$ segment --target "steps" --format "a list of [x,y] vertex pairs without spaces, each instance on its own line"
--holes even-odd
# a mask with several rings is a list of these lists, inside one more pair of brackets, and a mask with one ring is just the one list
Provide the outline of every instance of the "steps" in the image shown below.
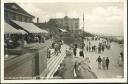
[[63,60],[65,56],[65,50],[68,46],[64,44],[63,46],[62,44],[61,53],[60,52],[57,57],[56,55],[52,54],[51,58],[47,61],[47,70],[48,68],[47,74],[45,79],[49,79],[53,78],[54,73],[56,72],[60,64]]
[[46,77],[47,79],[52,78],[53,78],[54,73],[56,72],[60,64],[64,58],[65,56],[65,50],[67,46],[65,45],[63,45],[61,50],[61,54],[60,52],[58,56],[53,55],[55,56],[52,56],[52,58],[48,60],[48,64],[47,67],[49,71],[48,72]]

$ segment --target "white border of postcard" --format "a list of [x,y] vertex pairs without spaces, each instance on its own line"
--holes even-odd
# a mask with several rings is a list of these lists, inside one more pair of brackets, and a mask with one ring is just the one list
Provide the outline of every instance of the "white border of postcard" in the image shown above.
[[[5,0],[1,0],[1,83],[98,83],[96,82],[101,83],[126,83],[127,81],[127,0]],[[113,79],[115,78],[111,79],[55,79],[51,80],[53,79],[45,80],[4,80],[4,48],[3,50],[4,46],[4,41],[3,43],[4,37],[4,28],[3,30],[4,26],[4,3],[7,2],[14,2],[16,3],[21,2],[30,3],[30,2],[32,3],[47,2],[51,3],[56,2],[77,2],[75,3],[80,2],[100,2],[98,1],[111,2],[117,2],[122,1],[122,2],[124,1],[124,11],[125,9],[124,14],[124,46],[125,44],[124,49],[124,56],[125,54],[124,58],[125,56],[124,60],[125,58],[124,62],[125,66],[124,64],[124,78],[120,79]]]

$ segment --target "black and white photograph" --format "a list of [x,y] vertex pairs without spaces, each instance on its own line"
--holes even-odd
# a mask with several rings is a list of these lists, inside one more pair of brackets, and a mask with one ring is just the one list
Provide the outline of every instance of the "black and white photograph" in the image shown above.
[[77,1],[69,0],[36,0],[6,0],[2,0],[1,5],[1,81],[4,83],[24,83],[28,82],[37,83],[50,82],[50,83],[54,82],[56,83],[61,82],[66,83],[64,82],[73,83],[80,82],[84,83],[91,82],[120,82],[124,83],[127,82],[127,35],[127,26],[126,17],[127,0],[75,0]]

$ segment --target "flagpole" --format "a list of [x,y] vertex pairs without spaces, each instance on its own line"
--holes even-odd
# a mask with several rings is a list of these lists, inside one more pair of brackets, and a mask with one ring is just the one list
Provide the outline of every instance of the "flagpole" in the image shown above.
[[83,15],[83,24],[82,35],[81,34],[82,39],[81,46],[83,50],[84,48],[84,12]]
[[83,14],[83,43],[84,41],[84,12]]
[[84,35],[84,12],[83,14],[83,37]]

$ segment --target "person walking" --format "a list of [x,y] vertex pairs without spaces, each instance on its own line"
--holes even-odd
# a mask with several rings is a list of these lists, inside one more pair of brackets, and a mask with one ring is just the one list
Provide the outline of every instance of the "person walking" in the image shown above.
[[123,52],[124,51],[120,52],[120,54],[122,61],[124,61],[124,57]]
[[91,46],[89,44],[89,52],[91,52]]
[[89,46],[88,48],[88,44],[86,48],[86,49],[88,53]]
[[81,49],[79,53],[80,57],[83,57],[84,59],[84,53],[82,49]]
[[81,46],[84,51],[84,49],[85,45],[83,41]]
[[74,46],[73,53],[74,51],[74,56],[76,56],[77,50],[77,44],[75,44]]
[[74,55],[75,56],[76,56],[77,48],[75,48],[73,49]]
[[58,42],[58,52],[61,53],[61,42]]
[[101,46],[102,49],[102,52],[104,52],[104,46],[102,44],[102,48]]
[[77,48],[77,44],[75,44],[75,48]]
[[47,58],[51,58],[51,51],[49,46],[47,49]]
[[99,45],[98,49],[98,53],[101,53],[101,47]]
[[103,58],[102,63],[102,67],[104,71],[106,67],[106,61],[104,56]]
[[55,55],[58,56],[58,44],[56,42],[54,46],[55,50]]
[[98,61],[98,69],[101,69],[101,64],[102,60],[100,56],[99,56],[96,61]]
[[108,71],[109,63],[109,58],[107,56],[106,61],[106,67]]
[[96,50],[96,45],[94,45],[94,53]]
[[92,53],[94,50],[94,46],[92,46]]

